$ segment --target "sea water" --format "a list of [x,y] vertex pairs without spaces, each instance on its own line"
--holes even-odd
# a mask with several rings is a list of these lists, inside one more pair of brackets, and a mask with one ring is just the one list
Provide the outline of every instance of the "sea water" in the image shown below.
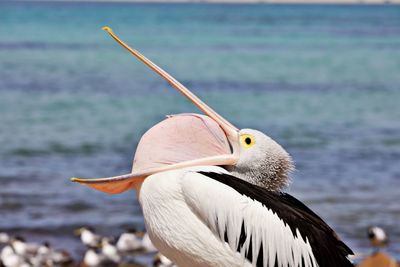
[[0,230],[26,235],[31,241],[49,239],[61,247],[66,246],[75,251],[84,249],[72,235],[72,229],[84,225],[92,225],[105,235],[118,234],[128,226],[144,227],[140,208],[133,191],[118,195],[107,195],[70,182],[69,177],[106,177],[130,172],[133,155],[139,138],[146,130],[169,114],[199,111],[164,81],[113,41],[100,27],[108,25],[122,38],[173,75],[239,128],[253,128],[263,131],[285,147],[297,165],[288,192],[305,203],[327,221],[356,253],[371,252],[366,236],[366,227],[377,224],[387,230],[392,240],[388,252],[400,258],[400,209],[399,198],[400,176],[400,7],[387,5],[259,5],[59,3],[0,2]]

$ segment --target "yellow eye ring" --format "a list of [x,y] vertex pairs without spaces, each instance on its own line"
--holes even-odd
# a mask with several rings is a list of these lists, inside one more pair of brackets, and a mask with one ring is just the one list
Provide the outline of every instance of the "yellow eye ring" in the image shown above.
[[255,141],[254,136],[253,136],[249,134],[244,134],[240,136],[240,142],[241,146],[247,149],[251,147],[255,144]]

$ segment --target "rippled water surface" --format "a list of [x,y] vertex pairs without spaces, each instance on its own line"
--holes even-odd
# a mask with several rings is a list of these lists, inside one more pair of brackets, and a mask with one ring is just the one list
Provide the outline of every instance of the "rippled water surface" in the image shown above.
[[365,227],[376,223],[387,229],[392,239],[389,251],[400,259],[400,206],[399,202],[400,170],[400,12],[399,6],[237,5],[88,4],[0,3],[0,230],[23,233],[33,240],[49,239],[62,245],[79,247],[71,235],[72,229],[87,224],[95,226],[103,233],[116,234],[129,225],[144,226],[134,192],[111,196],[71,183],[69,176],[100,177],[129,172],[136,144],[142,134],[167,114],[198,111],[163,81],[112,41],[100,28],[108,24],[124,39],[174,75],[238,127],[262,130],[280,143],[292,154],[297,166],[289,192],[306,203],[324,218],[356,252],[370,252],[365,236]]

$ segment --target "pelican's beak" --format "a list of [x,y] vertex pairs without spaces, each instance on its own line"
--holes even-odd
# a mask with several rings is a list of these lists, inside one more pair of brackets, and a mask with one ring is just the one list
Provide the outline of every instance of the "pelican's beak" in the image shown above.
[[114,34],[109,27],[102,28],[107,32],[120,44],[166,80],[175,88],[185,96],[199,108],[207,116],[195,114],[185,114],[170,116],[165,120],[156,125],[146,132],[141,139],[138,145],[133,163],[132,172],[129,174],[106,178],[86,179],[72,178],[72,181],[81,183],[106,193],[117,194],[132,188],[138,189],[147,176],[160,172],[193,166],[209,165],[224,166],[235,165],[239,157],[239,130],[203,102],[188,89],[166,72],[137,51],[131,48],[122,41]]

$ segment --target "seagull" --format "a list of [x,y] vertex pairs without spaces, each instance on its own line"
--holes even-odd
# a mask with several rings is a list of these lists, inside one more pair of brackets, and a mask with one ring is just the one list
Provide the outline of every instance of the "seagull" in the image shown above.
[[153,261],[153,267],[176,267],[176,265],[169,259],[160,253],[158,253],[154,256]]
[[[37,257],[40,261],[40,259],[44,260],[44,262],[51,266],[56,265],[62,265],[69,264],[73,262],[73,258],[72,257],[66,250],[56,249],[51,246],[49,242],[45,241],[38,249]],[[40,266],[44,266],[42,265],[37,265]]]
[[121,257],[119,254],[117,247],[110,243],[110,240],[107,238],[102,238],[101,243],[101,247],[102,255],[103,253],[106,257],[108,259],[115,263],[120,263],[121,261]]
[[102,266],[106,260],[106,256],[101,253],[96,252],[95,249],[91,248],[89,248],[85,253],[81,266],[85,266],[94,267]]
[[142,240],[142,247],[146,253],[151,253],[157,252],[157,249],[152,242],[150,238],[148,232],[144,233]]
[[16,236],[15,238],[11,239],[11,241],[10,242],[16,254],[17,254],[23,257],[27,258],[30,256],[36,255],[37,251],[38,251],[39,245],[34,243],[27,243],[24,238],[20,236]]
[[0,265],[2,264],[3,266],[8,267],[30,267],[31,265],[26,261],[24,257],[16,253],[12,245],[10,244],[9,244],[4,247],[3,248],[0,253]]
[[132,228],[127,230],[128,231],[121,234],[117,241],[116,246],[119,252],[122,253],[129,253],[137,251],[142,249],[142,242],[138,236],[137,235],[137,230]]
[[82,227],[76,230],[75,229],[75,234],[79,235],[81,239],[82,243],[88,247],[95,248],[99,247],[101,242],[101,237],[95,233],[95,232],[94,228],[90,227]]
[[10,236],[6,233],[4,232],[0,232],[0,244],[6,244],[11,240]]
[[369,227],[367,231],[368,235],[368,238],[372,246],[379,248],[385,247],[388,243],[388,237],[385,231],[380,227],[376,226],[371,226],[373,227]]
[[376,226],[372,226],[367,229],[368,238],[371,244],[376,250],[372,254],[368,256],[357,266],[360,267],[398,267],[396,260],[391,257],[387,254],[381,251],[383,247],[387,246],[388,242],[388,237],[385,231],[380,227]]
[[37,251],[36,255],[31,255],[33,256],[29,257],[29,261],[34,267],[45,266],[52,266],[52,263],[50,255],[51,254],[51,250],[50,245],[48,242],[44,242],[43,244],[39,246]]
[[319,266],[323,267],[338,266],[346,267],[352,265],[348,258],[354,252],[341,241],[333,230],[317,215],[297,199],[282,191],[289,182],[289,175],[293,168],[291,157],[279,144],[261,132],[251,129],[238,129],[202,101],[173,77],[137,51],[131,48],[117,37],[109,27],[103,27],[107,32],[120,44],[166,80],[199,108],[206,115],[194,114],[183,114],[171,116],[154,126],[143,135],[137,147],[131,173],[107,178],[88,179],[72,178],[73,182],[78,182],[103,192],[115,194],[131,189],[135,189],[142,209],[146,228],[153,243],[160,252],[179,266],[292,266]]

